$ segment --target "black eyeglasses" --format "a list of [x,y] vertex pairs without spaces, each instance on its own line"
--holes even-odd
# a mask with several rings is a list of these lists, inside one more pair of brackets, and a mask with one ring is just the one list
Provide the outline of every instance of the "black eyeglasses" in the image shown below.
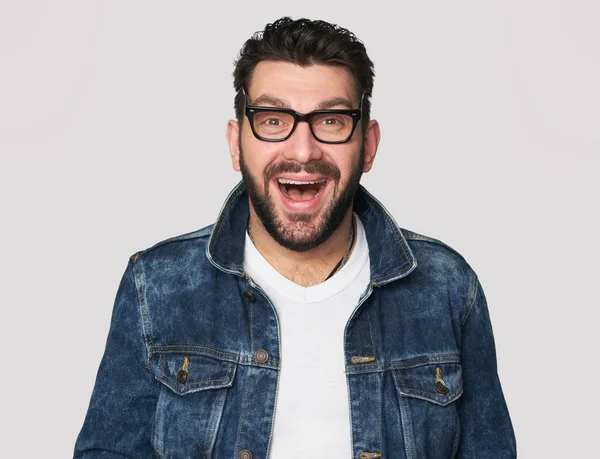
[[242,88],[245,98],[245,113],[249,120],[253,134],[258,139],[269,142],[279,142],[287,140],[293,133],[299,121],[307,121],[311,131],[317,141],[328,144],[341,144],[350,140],[361,117],[364,92],[362,95],[359,109],[355,110],[336,109],[313,111],[307,114],[301,114],[289,109],[248,105],[248,96]]

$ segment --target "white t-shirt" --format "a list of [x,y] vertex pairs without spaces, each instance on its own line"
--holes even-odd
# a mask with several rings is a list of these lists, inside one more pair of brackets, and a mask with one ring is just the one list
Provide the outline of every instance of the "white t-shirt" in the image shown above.
[[270,459],[291,459],[317,456],[332,459],[348,459],[351,455],[351,432],[343,347],[345,326],[361,295],[366,289],[370,280],[370,269],[368,248],[363,226],[357,215],[353,213],[356,223],[356,241],[354,249],[345,265],[327,281],[311,287],[303,287],[289,280],[272,267],[256,248],[246,233],[243,268],[265,292],[274,305],[279,318],[281,342],[281,364]]

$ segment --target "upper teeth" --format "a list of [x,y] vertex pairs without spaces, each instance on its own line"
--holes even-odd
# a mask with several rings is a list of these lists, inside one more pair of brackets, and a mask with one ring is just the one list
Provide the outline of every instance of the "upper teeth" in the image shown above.
[[324,179],[313,181],[299,181],[281,178],[280,179],[279,177],[278,182],[282,184],[295,184],[302,185],[311,184],[322,183],[326,181],[328,179]]

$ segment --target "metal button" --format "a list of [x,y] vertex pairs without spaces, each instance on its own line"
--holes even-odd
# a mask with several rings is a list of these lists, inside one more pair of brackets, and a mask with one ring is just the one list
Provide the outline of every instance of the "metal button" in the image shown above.
[[263,349],[259,349],[254,353],[254,357],[257,363],[261,364],[266,362],[268,359],[268,355],[267,351]]
[[238,459],[252,459],[252,453],[248,450],[241,450],[238,454]]
[[442,378],[442,371],[440,367],[436,367],[436,379],[435,383],[436,391],[442,394],[446,394],[448,393],[450,389],[449,387]]
[[255,296],[252,292],[248,291],[245,291],[243,295],[245,300],[251,303],[253,303],[255,300]]
[[449,392],[449,388],[443,382],[439,381],[436,384],[436,389],[439,393],[443,394],[447,394]]
[[186,356],[181,367],[177,373],[176,378],[178,383],[183,385],[186,381],[188,376],[189,358]]
[[177,374],[177,381],[179,384],[183,384],[186,382],[188,374],[186,370],[180,369]]

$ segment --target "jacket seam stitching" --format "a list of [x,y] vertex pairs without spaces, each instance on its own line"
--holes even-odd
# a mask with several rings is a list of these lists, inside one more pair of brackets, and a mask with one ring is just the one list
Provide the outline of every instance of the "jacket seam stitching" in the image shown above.
[[240,441],[244,418],[247,402],[250,384],[251,373],[249,371],[246,380],[246,386],[244,390],[244,395],[242,409],[238,425],[238,433],[236,443],[236,450],[239,455]]
[[[159,412],[158,407],[155,411],[153,430],[153,442],[152,440],[154,450],[161,458],[166,459],[163,453],[158,447],[159,439],[157,428]],[[158,400],[165,389],[163,385],[160,389],[159,394],[157,398],[157,406],[158,404]]]
[[[222,357],[229,357],[237,362],[240,357],[239,355],[223,351],[220,351],[211,347],[194,345],[151,345],[150,350],[151,354],[164,354],[179,353],[194,352],[199,354],[217,358]],[[207,353],[202,353],[203,350]]]
[[[439,401],[445,403],[458,395],[462,394],[463,390],[462,388],[456,390],[450,393],[444,397],[440,397],[436,396],[433,392],[423,391],[423,390],[400,385],[400,391],[410,391],[416,395],[420,395],[428,399]],[[411,393],[402,393],[403,396],[411,396]]]
[[[243,192],[243,188],[238,183],[238,190],[233,194],[229,198],[226,207],[222,211],[219,217],[216,233],[211,234],[211,238],[208,245],[207,250],[210,254],[212,248],[214,247],[215,242],[218,238],[224,223],[224,219],[222,216],[229,213],[229,209],[233,206],[237,197]],[[227,265],[223,263],[222,266],[230,271],[233,267],[232,265]]]
[[[158,354],[162,355],[173,354],[185,354],[185,353],[213,358],[217,360],[250,366],[266,368],[278,369],[280,364],[280,359],[275,358],[270,356],[267,363],[262,364],[256,363],[252,355],[239,355],[215,350],[204,346],[178,345],[172,345],[170,346],[150,346],[150,355]],[[172,346],[172,350],[168,348]]]
[[146,352],[146,363],[147,365],[151,357],[151,327],[149,317],[149,312],[145,292],[145,278],[141,262],[136,262],[132,267],[132,273],[136,287],[136,294],[138,302],[138,311],[140,315],[140,319]]
[[472,280],[469,287],[469,291],[466,306],[462,309],[465,311],[462,316],[461,321],[461,328],[464,326],[469,317],[477,298],[478,294],[478,279],[476,275],[472,272]]
[[369,192],[364,188],[363,189],[366,198],[371,200],[372,204],[380,209],[384,217],[390,225],[391,227],[395,229],[394,234],[394,238],[400,247],[407,262],[414,261],[414,257],[409,256],[407,250],[405,237],[401,229],[393,219],[388,212],[378,200]]
[[382,418],[383,390],[383,380],[384,376],[382,372],[381,376],[378,372],[376,375],[376,379],[378,384],[376,397],[378,397],[377,409],[378,425],[379,443],[378,447],[379,451],[382,451],[383,447]]
[[[377,362],[377,365],[388,364],[398,364],[404,368],[412,368],[420,366],[428,365],[436,363],[459,363],[460,361],[458,354],[440,354],[417,360],[413,361],[409,360],[403,360],[387,361]],[[372,366],[375,364],[369,363],[358,363],[360,364],[355,364],[350,368],[354,368],[364,366]]]
[[[179,384],[171,378],[167,376],[163,376],[158,378],[158,380],[170,385],[182,387],[197,386],[206,385],[208,388],[216,386],[213,384],[206,384],[208,383],[212,383],[229,382],[232,378],[231,374],[215,379],[209,379],[199,380],[195,382],[190,382],[183,385]],[[180,391],[184,394],[185,389]]]
[[390,217],[385,209],[380,209],[384,211],[383,212],[384,217],[393,229],[397,230],[394,235],[396,241],[400,247],[407,262],[408,261],[412,261],[409,255],[406,250],[404,236],[401,230],[397,225]]
[[[209,427],[206,433],[203,444],[203,459],[207,459],[207,453],[216,438],[218,427],[218,421],[222,415],[223,408],[221,408],[221,413],[217,414],[219,405],[222,403],[224,406],[227,392],[223,391],[221,394],[217,394],[214,401],[212,405],[211,414],[209,422]],[[223,399],[221,402],[221,397]]]
[[[402,229],[404,236],[407,241],[410,240],[414,241],[427,242],[436,245],[440,246],[450,251],[462,259],[466,263],[468,262],[463,255],[451,246],[439,239],[434,238],[416,233],[410,230],[406,229]],[[404,233],[409,233],[405,235]]]
[[350,367],[346,371],[346,373],[351,375],[356,374],[361,374],[391,371],[400,371],[429,365],[453,363],[460,363],[459,356],[455,359],[449,360],[442,360],[412,365],[403,365],[396,362],[384,362],[373,365],[357,365]]
[[368,310],[369,309],[366,310],[367,316],[367,321],[368,323],[370,336],[372,353],[371,354],[372,356],[376,356],[374,342],[372,331],[370,314]]

